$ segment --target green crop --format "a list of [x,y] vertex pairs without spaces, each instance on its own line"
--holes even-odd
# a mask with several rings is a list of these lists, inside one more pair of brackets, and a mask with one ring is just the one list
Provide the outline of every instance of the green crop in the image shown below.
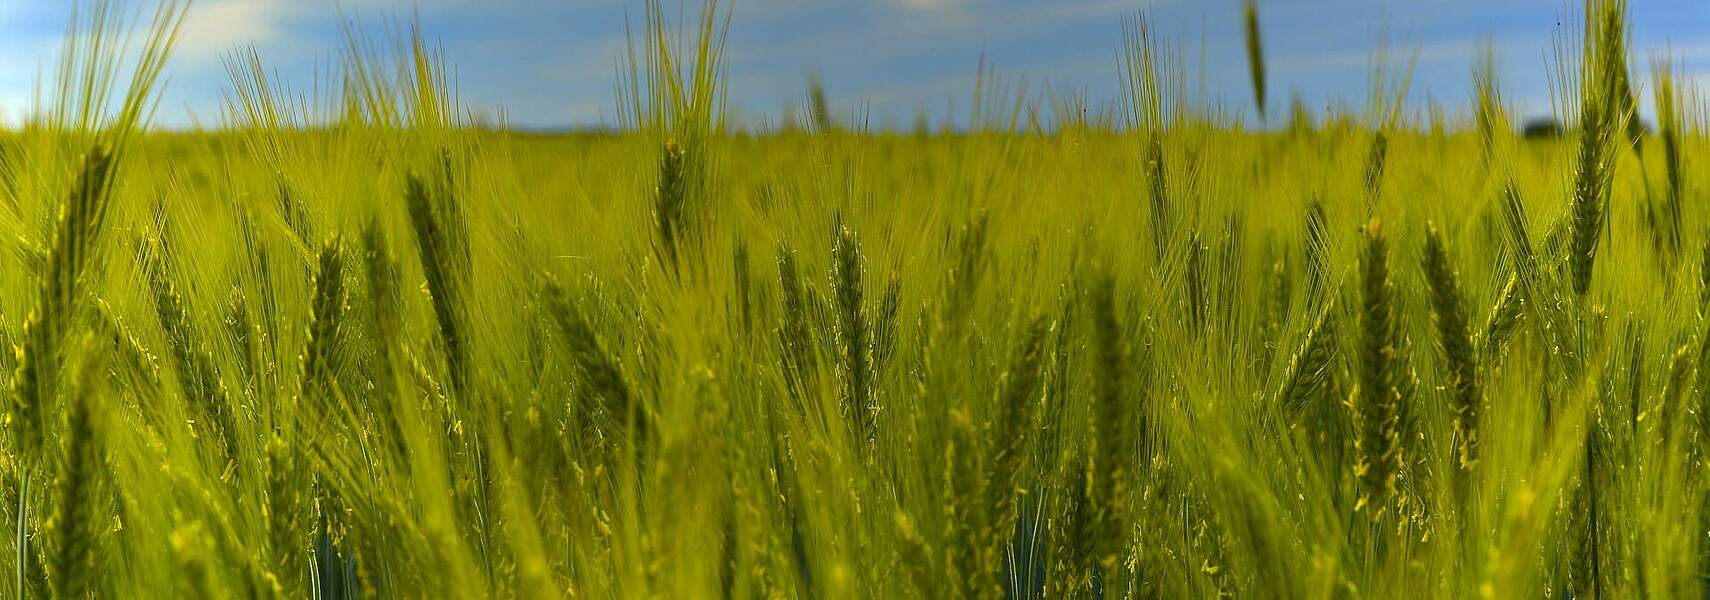
[[[722,56],[731,10],[711,2],[680,32],[652,1],[619,69],[619,132],[541,135],[482,126],[457,104],[442,62],[417,32],[388,47],[353,32],[325,97],[301,96],[274,79],[254,50],[227,59],[232,85],[219,130],[171,134],[148,124],[186,5],[167,1],[138,24],[115,2],[82,4],[41,113],[0,135],[1,516],[13,532],[0,566],[11,577],[0,597],[1185,598],[1703,597],[1710,542],[1710,218],[1693,165],[1706,149],[1705,114],[1672,58],[1652,60],[1658,132],[1636,128],[1624,1],[1586,0],[1583,36],[1557,44],[1554,67],[1565,136],[1522,140],[1514,131],[1489,48],[1472,65],[1473,103],[1425,123],[1404,105],[1407,75],[1381,66],[1365,111],[1310,115],[1297,95],[1279,128],[1257,128],[1193,95],[1169,41],[1142,18],[1124,23],[1119,104],[1089,108],[1085,95],[1013,90],[982,70],[968,129],[890,133],[832,114],[824,84],[808,84],[809,122],[756,130],[725,119]],[[1257,114],[1264,114],[1267,88],[1256,1],[1241,4]]]

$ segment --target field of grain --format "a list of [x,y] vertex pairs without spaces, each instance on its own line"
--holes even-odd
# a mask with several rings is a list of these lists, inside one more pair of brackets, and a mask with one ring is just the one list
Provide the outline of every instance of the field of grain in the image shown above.
[[[1268,99],[1255,4],[1245,12],[1255,100],[1275,126],[1255,127],[1190,97],[1180,63],[1142,18],[1126,23],[1122,101],[1108,109],[983,77],[966,129],[872,132],[832,116],[817,85],[807,96],[807,122],[760,129],[725,122],[719,64],[728,7],[713,6],[678,23],[652,2],[634,32],[619,95],[623,130],[534,136],[477,125],[458,105],[439,58],[419,35],[388,47],[353,38],[333,90],[305,97],[270,80],[261,60],[234,54],[225,125],[217,131],[161,133],[147,123],[184,6],[169,2],[133,27],[109,2],[84,3],[40,115],[0,136],[0,366],[5,378],[0,510],[8,531],[0,598],[965,598],[1600,598],[1704,598],[1710,556],[1710,191],[1693,168],[1708,151],[1704,111],[1665,57],[1629,56],[1623,0],[1588,0],[1554,51],[1560,136],[1520,137],[1489,62],[1470,66],[1477,104],[1447,111],[1405,105],[1406,61],[1378,72],[1362,108],[1316,118]],[[1640,101],[1656,102],[1654,123],[1634,117]]]

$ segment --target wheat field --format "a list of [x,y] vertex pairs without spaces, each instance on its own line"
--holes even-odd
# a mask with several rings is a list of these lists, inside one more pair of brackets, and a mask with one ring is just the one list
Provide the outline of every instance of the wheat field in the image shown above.
[[83,2],[39,112],[0,139],[0,372],[5,379],[0,514],[9,529],[0,598],[1191,598],[1704,598],[1710,560],[1710,205],[1695,166],[1707,150],[1706,112],[1669,58],[1631,56],[1624,0],[1586,0],[1552,54],[1559,135],[1521,136],[1488,53],[1470,69],[1471,107],[1406,106],[1406,57],[1379,57],[1370,97],[1321,117],[1269,100],[1256,2],[1241,12],[1260,127],[1190,93],[1181,57],[1142,17],[1125,23],[1121,100],[1104,107],[982,76],[968,128],[883,132],[838,119],[814,84],[804,122],[757,128],[727,121],[721,51],[733,10],[712,2],[680,23],[653,1],[631,38],[617,95],[622,128],[608,132],[537,136],[490,126],[461,107],[440,57],[419,32],[388,45],[352,33],[330,92],[302,96],[281,85],[254,53],[235,53],[221,128],[171,133],[149,125],[186,6],[166,1],[132,21],[116,2]]

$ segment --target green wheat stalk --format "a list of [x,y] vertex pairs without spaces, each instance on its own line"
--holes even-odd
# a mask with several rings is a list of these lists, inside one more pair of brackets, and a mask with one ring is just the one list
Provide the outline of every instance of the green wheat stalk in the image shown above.
[[1423,269],[1431,294],[1431,308],[1438,331],[1438,340],[1444,361],[1447,386],[1451,395],[1457,441],[1458,466],[1462,469],[1471,468],[1477,458],[1479,411],[1481,401],[1476,372],[1476,359],[1461,291],[1442,233],[1434,224],[1428,224]]
[[1266,111],[1266,82],[1257,6],[1256,0],[1247,0],[1244,4],[1245,39],[1256,108],[1261,120],[1264,120]]
[[1371,507],[1374,518],[1383,512],[1383,504],[1395,490],[1395,477],[1404,460],[1401,453],[1399,373],[1392,284],[1389,277],[1387,239],[1375,219],[1362,228],[1366,244],[1362,265],[1362,328],[1359,381],[1360,391],[1356,412],[1360,420],[1360,432],[1355,443],[1359,461],[1355,468],[1362,486],[1362,496],[1356,507]]

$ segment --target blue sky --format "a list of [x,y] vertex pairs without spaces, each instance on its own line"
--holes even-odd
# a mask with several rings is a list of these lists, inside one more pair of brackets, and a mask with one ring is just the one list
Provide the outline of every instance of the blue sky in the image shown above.
[[[846,116],[863,110],[874,124],[909,124],[920,109],[935,119],[966,116],[981,56],[1008,82],[1084,91],[1095,103],[1117,98],[1122,18],[1145,12],[1163,38],[1181,51],[1194,88],[1251,120],[1251,104],[1238,0],[736,0],[727,49],[730,108],[743,121],[776,120],[790,105],[799,105],[810,73],[823,78],[835,111]],[[427,37],[445,50],[463,103],[488,113],[502,107],[512,124],[531,127],[597,126],[614,122],[614,66],[624,44],[625,18],[640,22],[640,0],[197,0],[156,118],[164,126],[218,122],[216,107],[228,86],[220,58],[234,48],[252,44],[279,76],[305,90],[339,49],[341,14],[381,31],[387,20],[418,18]],[[1578,9],[1580,0],[1260,0],[1272,111],[1280,114],[1296,90],[1316,109],[1340,98],[1358,105],[1366,95],[1371,56],[1383,38],[1394,51],[1419,53],[1411,94],[1416,108],[1428,96],[1453,107],[1467,105],[1470,66],[1483,39],[1494,41],[1506,95],[1526,116],[1549,113],[1547,58],[1557,23]],[[64,0],[0,0],[0,115],[14,117],[25,108],[38,72],[52,67],[69,8]],[[1670,48],[1696,87],[1710,92],[1710,3],[1705,0],[1629,0],[1634,49],[1642,80],[1648,79],[1647,56]]]

